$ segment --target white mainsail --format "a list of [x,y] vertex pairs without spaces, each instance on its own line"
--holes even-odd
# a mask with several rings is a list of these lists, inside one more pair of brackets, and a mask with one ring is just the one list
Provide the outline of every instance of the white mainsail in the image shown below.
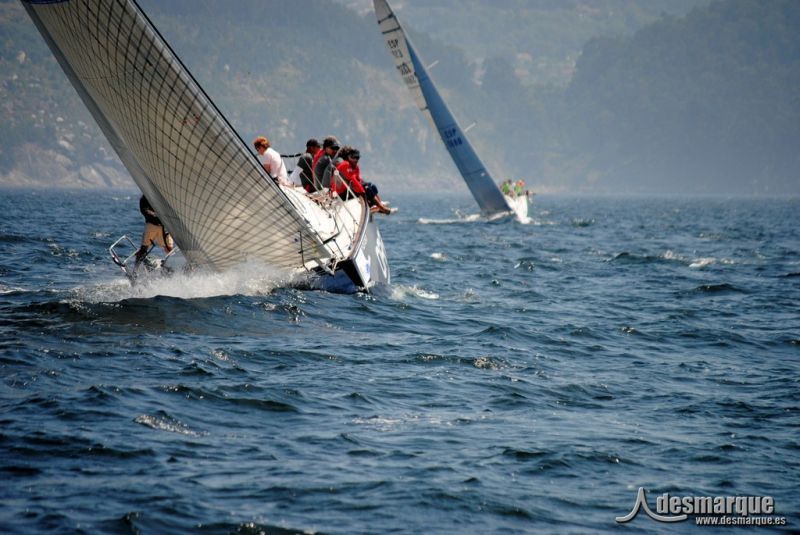
[[375,12],[380,29],[397,68],[406,86],[411,92],[419,109],[428,117],[440,136],[445,146],[482,212],[490,218],[514,212],[522,221],[527,218],[527,199],[523,202],[504,196],[486,167],[473,148],[466,135],[441,96],[401,25],[386,0],[373,0]]
[[322,236],[297,209],[296,203],[270,179],[254,156],[133,0],[22,0],[25,7],[67,75],[136,182],[160,216],[190,263],[221,270],[251,259],[282,268],[297,268],[308,264],[309,259],[330,257],[330,250],[323,245],[328,236]]

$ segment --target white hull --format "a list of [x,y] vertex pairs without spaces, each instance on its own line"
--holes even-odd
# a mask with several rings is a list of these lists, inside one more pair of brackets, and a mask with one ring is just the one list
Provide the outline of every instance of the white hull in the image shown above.
[[316,197],[309,196],[301,187],[281,187],[299,213],[303,216],[322,239],[326,254],[323,258],[313,259],[303,265],[304,270],[321,274],[321,288],[347,292],[368,290],[376,284],[390,283],[390,274],[384,246],[381,235],[365,201],[359,198],[354,198],[344,202],[337,197],[329,198],[327,192],[318,193]]
[[529,201],[527,195],[516,196],[512,197],[513,196],[504,195],[505,200],[513,212],[516,218],[521,222],[527,222],[529,218],[528,217]]

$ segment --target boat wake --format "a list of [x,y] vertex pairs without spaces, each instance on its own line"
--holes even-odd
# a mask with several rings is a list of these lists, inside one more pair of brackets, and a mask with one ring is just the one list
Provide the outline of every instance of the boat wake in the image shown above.
[[[456,217],[444,219],[420,218],[417,221],[418,224],[429,225],[443,225],[464,224],[481,223],[505,220],[510,218],[509,213],[504,213],[494,214],[490,216],[486,216],[482,214],[463,214],[457,213]],[[517,214],[513,219],[522,224],[531,224],[536,222],[528,216],[520,218]]]
[[434,225],[438,224],[443,225],[473,223],[490,221],[491,219],[485,217],[481,214],[468,214],[464,215],[457,213],[455,218],[442,219],[420,218],[416,221],[420,224],[427,225]]

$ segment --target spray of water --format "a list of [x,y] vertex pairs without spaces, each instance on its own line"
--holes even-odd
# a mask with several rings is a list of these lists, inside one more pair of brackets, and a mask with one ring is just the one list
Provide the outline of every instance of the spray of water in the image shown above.
[[[482,223],[488,221],[493,221],[507,217],[507,214],[498,214],[494,216],[488,217],[481,214],[462,214],[457,212],[457,218],[440,219],[418,218],[417,223],[425,225],[446,225],[461,224]],[[535,223],[535,221],[529,217],[521,218],[517,216],[515,218],[518,223],[525,225]]]
[[440,219],[419,218],[417,222],[424,225],[433,225],[440,224],[444,225],[473,223],[487,221],[481,214],[476,214],[460,215],[460,213],[458,218]]
[[440,298],[439,294],[422,289],[415,285],[392,285],[391,290],[391,299],[398,301],[405,301],[410,295],[418,298],[430,300],[436,300]]
[[304,282],[301,278],[288,272],[259,264],[246,263],[220,273],[204,271],[186,272],[177,272],[170,276],[157,276],[140,278],[133,286],[123,277],[101,283],[84,286],[76,289],[77,298],[81,301],[93,303],[104,302],[115,302],[132,298],[151,298],[157,296],[167,296],[185,299],[200,298],[229,295],[266,295],[278,287],[295,286]]

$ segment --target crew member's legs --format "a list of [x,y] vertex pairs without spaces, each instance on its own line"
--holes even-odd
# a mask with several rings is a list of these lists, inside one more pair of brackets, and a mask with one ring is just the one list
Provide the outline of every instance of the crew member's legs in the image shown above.
[[375,206],[379,212],[386,214],[390,213],[390,209],[382,202],[378,193],[378,188],[373,184],[369,182],[365,182],[364,186],[368,203],[371,206]]
[[169,253],[174,247],[172,236],[165,232],[163,226],[146,223],[142,238],[140,247],[136,254],[136,267],[143,261],[152,245],[157,245]]

